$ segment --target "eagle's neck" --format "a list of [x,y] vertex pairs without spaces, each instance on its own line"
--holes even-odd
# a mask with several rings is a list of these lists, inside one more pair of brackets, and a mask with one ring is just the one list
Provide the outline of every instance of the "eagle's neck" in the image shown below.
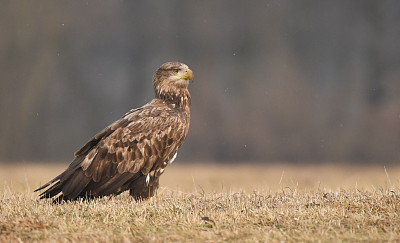
[[191,99],[190,94],[187,88],[183,88],[179,89],[160,89],[156,91],[156,98],[160,99],[167,103],[168,104],[173,104],[179,107],[183,110],[188,110],[190,106],[191,102]]

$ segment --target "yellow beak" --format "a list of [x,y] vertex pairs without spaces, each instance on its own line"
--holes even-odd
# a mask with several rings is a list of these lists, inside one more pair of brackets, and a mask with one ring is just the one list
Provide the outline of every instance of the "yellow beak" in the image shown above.
[[183,79],[192,80],[193,82],[193,74],[192,70],[188,69],[184,69],[184,70],[179,71],[177,75],[175,75]]

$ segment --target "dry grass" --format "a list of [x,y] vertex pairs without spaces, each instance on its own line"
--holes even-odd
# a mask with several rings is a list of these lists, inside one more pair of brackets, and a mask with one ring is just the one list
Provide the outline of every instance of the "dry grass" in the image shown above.
[[250,242],[265,241],[369,241],[400,240],[400,167],[387,168],[387,174],[383,167],[358,167],[325,165],[321,166],[300,166],[278,165],[269,166],[253,165],[224,166],[220,165],[174,165],[168,168],[161,181],[162,185],[157,196],[152,201],[134,202],[126,193],[116,197],[54,205],[46,201],[38,201],[32,190],[60,172],[66,166],[42,165],[20,165],[8,166],[0,165],[0,242],[27,241],[73,242],[80,241],[113,242],[152,241],[158,242],[183,241],[194,242],[246,241]]

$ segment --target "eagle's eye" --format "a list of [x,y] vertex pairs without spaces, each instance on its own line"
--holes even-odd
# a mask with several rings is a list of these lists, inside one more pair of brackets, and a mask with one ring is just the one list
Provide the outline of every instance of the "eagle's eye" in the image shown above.
[[179,71],[179,69],[173,69],[173,71],[176,75]]

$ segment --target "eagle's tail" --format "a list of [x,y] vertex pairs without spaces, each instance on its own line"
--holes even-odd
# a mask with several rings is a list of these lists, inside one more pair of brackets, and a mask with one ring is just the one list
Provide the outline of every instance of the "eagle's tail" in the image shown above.
[[[39,194],[40,199],[49,198],[53,198],[54,202],[59,201],[59,200],[62,195],[63,194],[59,195],[62,191],[62,185],[59,179],[61,179],[60,178],[62,174],[61,174],[55,178],[42,186],[36,189],[35,192],[42,190],[46,188],[48,188],[46,190]],[[53,197],[57,196],[58,194],[58,197],[54,198]]]
[[[59,180],[62,175],[61,173],[60,175],[59,175],[45,184],[38,188],[33,191],[36,192],[42,190],[55,182]],[[40,194],[41,195],[44,193]]]
[[39,194],[40,198],[40,199],[49,198],[53,198],[54,203],[55,202],[59,202],[63,200],[65,196],[61,193],[63,189],[65,183],[65,179],[69,178],[79,166],[83,159],[82,157],[78,157],[73,161],[65,171],[56,177],[40,187],[33,191],[35,192],[40,191],[44,189],[47,189]]

